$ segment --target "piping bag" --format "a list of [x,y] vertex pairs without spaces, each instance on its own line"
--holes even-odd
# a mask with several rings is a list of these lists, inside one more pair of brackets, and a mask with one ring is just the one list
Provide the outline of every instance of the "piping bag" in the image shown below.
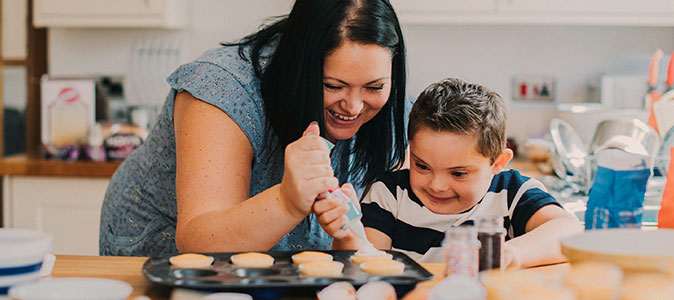
[[[362,212],[357,208],[355,204],[340,188],[336,188],[336,189],[328,191],[322,194],[327,198],[333,197],[340,199],[343,203],[348,205],[349,210],[346,214],[348,221],[341,227],[350,229],[354,234],[360,238],[366,243],[368,248],[375,248],[368,240],[364,231],[364,226],[361,221],[362,216]],[[333,144],[325,138],[321,137],[328,147],[330,151],[334,148],[334,144]],[[309,135],[313,135],[311,132]]]

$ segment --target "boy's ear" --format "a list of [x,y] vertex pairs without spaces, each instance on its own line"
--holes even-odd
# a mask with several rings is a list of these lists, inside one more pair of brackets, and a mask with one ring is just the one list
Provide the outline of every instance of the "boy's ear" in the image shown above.
[[495,160],[492,168],[492,172],[494,175],[500,173],[502,169],[506,166],[513,157],[514,156],[512,150],[508,148],[507,148],[502,151],[502,152]]

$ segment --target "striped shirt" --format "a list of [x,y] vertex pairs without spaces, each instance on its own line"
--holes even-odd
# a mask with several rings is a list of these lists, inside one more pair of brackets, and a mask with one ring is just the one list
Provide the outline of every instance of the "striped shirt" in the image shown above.
[[533,214],[542,207],[549,204],[561,206],[545,189],[542,183],[535,179],[523,176],[517,170],[505,170],[494,176],[488,191],[481,201],[466,211],[456,214],[437,214],[427,209],[412,191],[409,180],[409,169],[384,174],[371,187],[361,202],[364,226],[376,229],[390,237],[392,241],[392,249],[402,252],[419,262],[443,262],[441,246],[445,231],[450,227],[473,223],[475,219],[484,216],[504,216],[504,226],[507,231],[506,240],[524,234],[526,224]]

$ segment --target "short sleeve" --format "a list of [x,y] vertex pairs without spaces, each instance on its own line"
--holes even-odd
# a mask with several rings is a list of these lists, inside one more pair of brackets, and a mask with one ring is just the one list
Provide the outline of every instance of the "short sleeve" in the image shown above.
[[[218,108],[227,114],[241,129],[249,139],[255,153],[262,153],[264,145],[264,122],[265,118],[263,110],[261,97],[254,91],[244,88],[239,79],[240,75],[236,76],[226,70],[222,67],[211,62],[195,61],[181,66],[167,78],[167,82],[178,92],[187,91],[195,97]],[[173,107],[168,107],[172,119]]]
[[376,229],[382,232],[393,239],[395,228],[395,218],[397,206],[397,201],[395,197],[384,183],[379,181],[373,183],[367,193],[363,198],[361,202],[361,207],[363,215],[362,220],[364,226]]
[[508,189],[509,206],[512,210],[512,204],[516,204],[515,205],[512,215],[511,223],[513,230],[514,237],[525,234],[526,225],[533,214],[544,206],[552,204],[562,207],[560,203],[551,195],[545,191],[543,184],[539,181],[535,179],[522,176],[517,172],[516,175],[516,180],[511,180],[511,184],[518,185],[518,188]]

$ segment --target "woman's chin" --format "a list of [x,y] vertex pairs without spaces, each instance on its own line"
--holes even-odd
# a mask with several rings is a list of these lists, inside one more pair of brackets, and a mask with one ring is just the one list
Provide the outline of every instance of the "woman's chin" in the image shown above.
[[347,129],[349,130],[342,129],[334,130],[328,129],[328,135],[331,139],[336,140],[345,140],[349,139],[354,136],[357,132],[358,128],[354,129]]

